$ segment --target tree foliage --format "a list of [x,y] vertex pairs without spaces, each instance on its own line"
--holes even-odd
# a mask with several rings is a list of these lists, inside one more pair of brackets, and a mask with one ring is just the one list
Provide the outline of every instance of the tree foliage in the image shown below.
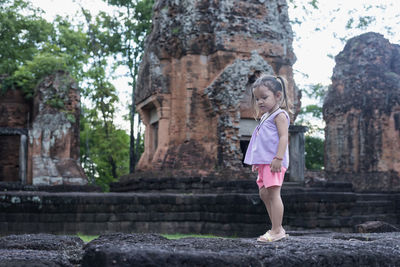
[[322,112],[323,99],[327,91],[327,87],[320,84],[314,84],[316,85],[311,85],[303,89],[302,92],[313,102],[301,108],[301,110],[296,121],[297,124],[308,126],[308,130],[307,134],[321,137],[323,135],[324,123],[323,119]]
[[305,139],[305,145],[306,149],[305,156],[305,164],[307,169],[310,170],[321,170],[324,166],[324,141],[322,138],[311,136],[306,136]]
[[29,98],[34,95],[34,89],[39,81],[45,76],[55,71],[60,70],[68,71],[78,81],[82,80],[82,70],[83,66],[87,61],[85,33],[82,32],[82,28],[78,26],[74,26],[64,18],[59,17],[51,24],[39,16],[44,12],[39,9],[35,9],[28,4],[30,3],[21,0],[15,1],[7,1],[0,3],[0,37],[2,41],[0,43],[0,73],[6,76],[5,82],[2,85],[2,91],[16,87],[23,89],[26,97]]
[[34,94],[34,89],[41,78],[60,70],[64,70],[68,69],[65,58],[61,56],[59,57],[52,54],[46,53],[39,53],[34,56],[32,60],[27,61],[14,72],[12,76],[12,80],[15,86],[22,89],[25,94],[26,98],[31,98]]
[[140,125],[140,116],[137,125],[137,132],[136,143],[134,134],[135,130],[135,116],[136,112],[135,103],[135,91],[140,62],[144,51],[144,43],[146,37],[150,31],[151,27],[152,7],[154,3],[154,0],[143,0],[139,1],[125,0],[104,0],[109,4],[118,7],[119,11],[114,19],[120,23],[114,24],[115,28],[113,30],[121,36],[121,44],[119,52],[121,55],[121,60],[119,60],[119,65],[126,66],[127,70],[126,76],[129,76],[129,84],[131,87],[131,99],[129,120],[130,120],[130,158],[129,169],[131,173],[135,171],[135,164],[136,164],[140,154],[140,133],[139,129]]
[[[16,78],[21,78],[20,83],[31,85],[33,81],[40,71],[33,73],[28,71],[37,63],[34,61],[44,61],[43,57],[35,58],[39,52],[40,46],[44,46],[53,30],[52,25],[40,17],[41,11],[30,7],[26,2],[19,0],[15,1],[9,0],[5,0],[0,3],[0,74],[6,77],[1,86],[2,92],[14,86],[15,81],[13,79],[14,73],[26,63],[29,62],[29,66],[19,72]],[[54,60],[54,58],[44,62],[47,68]],[[22,15],[23,12],[27,15]]]
[[99,185],[106,191],[109,189],[109,183],[116,181],[116,178],[128,173],[129,138],[128,134],[123,130],[117,129],[113,124],[111,130],[109,127],[107,133],[102,121],[93,114],[95,110],[84,108],[81,114],[80,132],[81,146],[81,159],[82,165],[90,181]]
[[[52,31],[52,25],[40,17],[41,11],[30,7],[25,1],[19,0],[3,0],[0,4],[0,73],[10,75],[22,65],[26,60],[32,60],[38,50],[40,45],[44,45],[48,41],[48,37]],[[26,15],[21,14],[26,13]]]
[[306,125],[308,129],[305,139],[305,152],[306,168],[314,170],[322,169],[324,165],[324,124],[322,112],[323,99],[327,91],[327,87],[320,84],[315,84],[317,85],[312,85],[303,90],[303,91],[309,99],[313,100],[314,103],[302,107],[295,124]]
[[[137,131],[138,135],[135,143],[134,130],[134,117],[135,111],[134,93],[139,65],[144,48],[144,40],[149,31],[151,24],[151,15],[153,0],[130,1],[124,0],[112,0],[107,3],[118,7],[118,11],[112,16],[101,11],[94,19],[89,11],[82,9],[87,24],[89,41],[88,45],[91,56],[86,74],[86,89],[83,95],[92,101],[93,108],[86,107],[85,117],[83,121],[81,138],[86,141],[81,142],[82,154],[82,161],[89,176],[106,188],[110,182],[115,180],[122,175],[133,171],[138,157],[143,151],[143,142],[140,136],[141,132]],[[114,120],[117,105],[119,101],[116,89],[110,82],[119,66],[124,66],[130,79],[129,84],[132,88],[132,99],[130,120],[131,124],[130,139],[124,131],[119,130],[115,127]]]
[[[22,88],[26,97],[31,97],[35,94],[34,89],[39,81],[45,76],[59,70],[68,71],[73,78],[80,84],[82,94],[85,104],[82,104],[81,129],[81,161],[86,172],[91,181],[98,184],[107,189],[109,182],[114,181],[120,176],[128,172],[129,146],[129,135],[115,126],[114,119],[118,101],[117,91],[112,82],[117,63],[116,59],[121,50],[122,43],[121,34],[112,31],[118,28],[119,21],[103,12],[94,17],[87,10],[81,9],[87,21],[77,23],[68,17],[64,18],[59,16],[51,23],[41,18],[42,11],[31,7],[28,1],[18,0],[14,1],[6,0],[0,3],[0,36],[2,40],[0,44],[0,74],[7,77],[2,85],[3,90],[14,87]],[[62,109],[65,104],[56,99],[51,99],[48,103],[57,108]]]
[[111,16],[101,11],[97,16],[93,17],[88,10],[82,9],[82,12],[86,20],[87,34],[87,41],[88,51],[91,56],[87,66],[87,70],[84,75],[85,79],[85,89],[83,94],[90,102],[91,107],[85,106],[81,123],[81,137],[84,142],[81,142],[81,161],[88,175],[92,181],[95,181],[107,190],[109,183],[117,180],[119,176],[128,172],[127,167],[128,136],[124,131],[117,129],[114,123],[114,119],[117,105],[119,101],[118,95],[115,86],[111,83],[115,69],[115,63],[113,59],[120,48],[120,35],[116,34],[112,31],[116,22]]

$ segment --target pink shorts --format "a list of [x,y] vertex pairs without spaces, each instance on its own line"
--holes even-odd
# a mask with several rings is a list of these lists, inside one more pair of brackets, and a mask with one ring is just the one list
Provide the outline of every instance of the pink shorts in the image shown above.
[[281,167],[281,172],[271,172],[269,164],[258,164],[258,176],[257,181],[256,181],[259,188],[265,187],[266,188],[274,186],[282,186],[282,185],[284,178],[285,173],[287,169],[285,167]]

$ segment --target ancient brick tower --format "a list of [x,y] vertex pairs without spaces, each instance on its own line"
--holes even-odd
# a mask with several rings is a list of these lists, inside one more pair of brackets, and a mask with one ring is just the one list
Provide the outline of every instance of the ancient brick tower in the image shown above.
[[299,93],[294,84],[292,68],[295,58],[292,49],[292,32],[289,22],[286,0],[265,1],[212,0],[164,1],[155,2],[152,31],[147,41],[147,45],[140,71],[136,92],[136,104],[146,126],[145,139],[145,150],[137,166],[141,170],[179,169],[195,169],[200,172],[207,172],[223,167],[234,169],[241,168],[243,154],[241,150],[249,139],[255,123],[250,107],[250,94],[249,87],[259,73],[266,73],[285,76],[289,83],[289,94],[297,112],[300,106]]
[[369,190],[400,191],[400,46],[391,44],[378,33],[366,33],[348,41],[343,51],[336,56],[336,64],[332,78],[332,83],[325,100],[323,110],[326,123],[325,134],[325,170],[331,179],[341,179],[352,181],[354,187],[359,190]]
[[9,89],[0,99],[0,182],[16,182],[21,184],[46,185],[82,185],[87,184],[87,179],[79,163],[79,131],[80,97],[77,85],[67,73],[57,72],[44,78],[41,83],[37,86],[33,100],[27,101],[20,90]]

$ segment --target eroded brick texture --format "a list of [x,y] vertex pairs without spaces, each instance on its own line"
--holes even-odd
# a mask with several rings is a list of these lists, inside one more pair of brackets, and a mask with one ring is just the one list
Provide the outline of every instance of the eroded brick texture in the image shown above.
[[336,56],[336,64],[332,78],[332,84],[325,99],[323,110],[326,123],[325,134],[325,169],[330,179],[344,179],[352,181],[354,188],[358,190],[400,191],[400,50],[400,46],[391,43],[381,35],[376,33],[366,33],[348,41],[343,51]]
[[138,110],[146,124],[145,143],[145,150],[140,160],[138,168],[142,170],[169,169],[195,169],[200,173],[207,173],[213,170],[227,167],[240,170],[242,155],[240,148],[239,124],[241,119],[252,119],[250,108],[250,85],[260,72],[285,76],[288,80],[289,96],[295,106],[292,121],[300,108],[300,95],[294,84],[292,66],[296,59],[292,50],[292,34],[287,11],[287,4],[285,0],[263,1],[255,1],[223,0],[219,1],[199,0],[173,1],[160,0],[155,2],[152,31],[147,41],[147,46],[141,67],[135,96]]
[[0,127],[17,128],[21,129],[23,128],[27,128],[27,124],[29,120],[30,106],[30,102],[27,100],[25,98],[20,90],[14,90],[10,89],[3,93],[0,93]]
[[[61,72],[56,72],[55,74],[45,77],[42,82],[38,85],[34,99],[34,119],[29,134],[29,156],[31,163],[28,168],[32,176],[32,181],[34,185],[84,184],[87,184],[87,179],[79,163],[79,129],[80,97],[77,85],[68,74]],[[54,104],[56,100],[63,103],[61,107]]]
[[[29,120],[30,108],[30,103],[24,97],[20,90],[8,90],[5,92],[0,92],[0,128],[4,129],[3,133],[0,136],[0,182],[15,182],[19,181],[19,163],[20,136],[12,134],[14,128],[20,130],[26,128]],[[0,76],[0,83],[2,79]]]

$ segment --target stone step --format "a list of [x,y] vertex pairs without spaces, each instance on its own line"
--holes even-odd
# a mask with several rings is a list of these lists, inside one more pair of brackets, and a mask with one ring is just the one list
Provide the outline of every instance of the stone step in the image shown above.
[[355,203],[354,209],[353,207],[353,212],[357,214],[375,213],[396,212],[396,209],[393,202],[389,200],[375,200],[371,201],[359,200]]
[[305,187],[311,189],[319,189],[317,188],[326,189],[340,191],[346,192],[351,191],[353,191],[353,188],[351,183],[350,182],[338,181],[314,181],[305,184]]
[[387,199],[389,198],[395,200],[395,199],[400,200],[400,193],[398,192],[394,194],[384,193],[357,193],[357,199],[362,200],[368,201],[377,200]]
[[359,206],[371,205],[374,206],[380,206],[393,205],[393,201],[387,198],[381,198],[383,199],[371,200],[367,200],[357,199],[356,205]]
[[19,182],[0,182],[0,191],[6,192],[9,191],[32,191],[36,192],[40,191],[49,192],[102,192],[102,190],[100,186],[94,185],[70,185],[64,184],[48,186],[26,185],[24,185]]
[[284,215],[284,223],[288,224],[291,227],[304,227],[306,224],[308,229],[324,229],[343,228],[352,229],[358,224],[364,223],[368,221],[382,221],[391,224],[395,225],[399,224],[399,219],[397,214],[393,213],[388,213],[386,214],[378,214],[339,216],[329,216],[329,214],[314,214],[311,216],[307,214],[289,215]]
[[[110,184],[110,190],[113,192],[163,192],[176,193],[180,192],[203,193],[258,193],[258,188],[256,182],[256,177],[243,179],[224,179],[212,177],[194,177],[176,178],[171,177],[167,178],[133,178]],[[289,192],[352,192],[352,188],[351,183],[336,181],[325,181],[306,185],[301,182],[293,182],[285,181],[282,187],[282,191]]]

